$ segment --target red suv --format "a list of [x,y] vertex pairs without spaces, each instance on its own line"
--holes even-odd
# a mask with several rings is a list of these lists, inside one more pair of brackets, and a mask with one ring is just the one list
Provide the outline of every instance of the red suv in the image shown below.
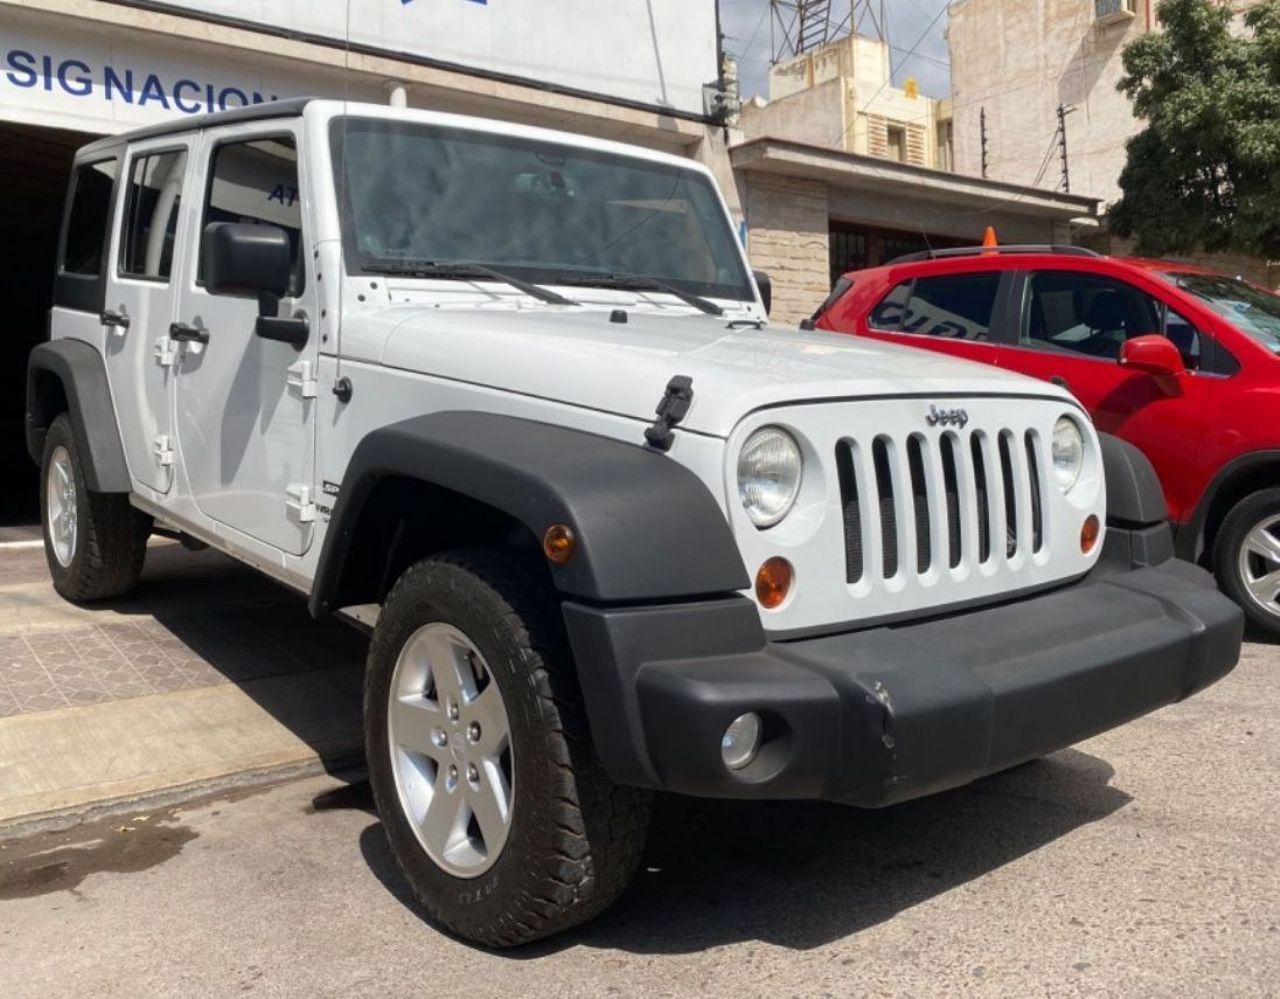
[[840,279],[814,318],[818,327],[926,348],[1010,369],[1067,387],[1089,409],[1098,428],[1131,442],[1150,458],[1163,484],[1180,556],[1212,568],[1223,591],[1237,601],[1256,625],[1280,636],[1280,298],[1238,279],[1179,263],[1101,256],[1077,247],[1002,247],[936,251],[902,258],[883,267],[851,273]]

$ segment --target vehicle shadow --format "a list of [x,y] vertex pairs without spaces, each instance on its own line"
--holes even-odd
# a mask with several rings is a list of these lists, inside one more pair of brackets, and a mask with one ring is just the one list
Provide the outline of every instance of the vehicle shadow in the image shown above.
[[0,582],[46,584],[37,588],[17,586],[4,596],[35,655],[48,667],[52,681],[72,704],[117,699],[234,684],[268,715],[313,750],[331,773],[361,761],[361,689],[368,638],[354,627],[335,619],[313,620],[299,595],[229,558],[211,550],[189,551],[174,542],[150,545],[143,576],[136,590],[126,598],[76,608],[52,592],[42,550],[9,551],[5,557]]
[[[537,958],[575,945],[645,954],[686,953],[753,939],[793,949],[809,949],[855,934],[1003,866],[1126,806],[1131,796],[1108,785],[1115,772],[1103,759],[1070,749],[955,791],[875,812],[828,804],[725,802],[658,796],[646,858],[630,889],[611,911],[579,930],[505,954],[512,959]],[[379,823],[373,823],[361,834],[361,849],[370,868],[393,896],[423,920],[391,856]],[[367,810],[373,810],[366,794],[357,796]]]

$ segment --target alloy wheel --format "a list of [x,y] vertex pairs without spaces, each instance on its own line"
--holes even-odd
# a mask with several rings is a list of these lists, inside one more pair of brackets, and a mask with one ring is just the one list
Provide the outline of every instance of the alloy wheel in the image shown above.
[[1259,522],[1246,534],[1238,555],[1238,568],[1242,584],[1252,600],[1268,614],[1280,617],[1280,515],[1270,515]]
[[509,720],[499,686],[478,648],[460,629],[439,621],[420,628],[405,643],[396,662],[389,693],[388,726],[389,747],[399,803],[427,855],[446,872],[460,878],[475,878],[486,872],[497,861],[510,831],[514,793],[514,775]]
[[75,477],[70,455],[66,447],[58,446],[52,452],[46,474],[46,521],[53,554],[60,566],[66,568],[70,566],[75,556],[78,530],[77,517],[77,503]]

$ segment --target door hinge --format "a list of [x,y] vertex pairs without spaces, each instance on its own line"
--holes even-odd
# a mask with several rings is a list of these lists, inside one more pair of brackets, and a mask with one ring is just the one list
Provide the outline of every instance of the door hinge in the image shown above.
[[315,398],[317,394],[317,383],[311,362],[304,360],[291,365],[287,370],[287,384],[290,389],[295,389],[302,399]]
[[176,362],[176,348],[174,342],[167,336],[161,336],[156,341],[153,352],[157,364],[162,367],[170,367]]
[[310,486],[302,484],[290,484],[286,490],[286,507],[290,517],[300,523],[312,523],[315,519],[316,507],[311,498],[312,491]]
[[174,465],[174,451],[172,439],[169,435],[158,435],[153,444],[153,455],[158,465],[162,467],[168,467]]

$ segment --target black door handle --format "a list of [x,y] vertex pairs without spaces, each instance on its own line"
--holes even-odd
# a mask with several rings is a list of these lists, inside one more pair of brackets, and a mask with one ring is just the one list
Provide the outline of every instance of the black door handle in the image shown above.
[[100,313],[100,321],[102,325],[107,326],[119,327],[124,329],[128,329],[130,324],[130,318],[124,313],[112,310],[105,310]]
[[206,345],[209,341],[209,335],[207,331],[193,325],[174,321],[169,328],[169,335],[172,340],[186,342],[195,342]]

